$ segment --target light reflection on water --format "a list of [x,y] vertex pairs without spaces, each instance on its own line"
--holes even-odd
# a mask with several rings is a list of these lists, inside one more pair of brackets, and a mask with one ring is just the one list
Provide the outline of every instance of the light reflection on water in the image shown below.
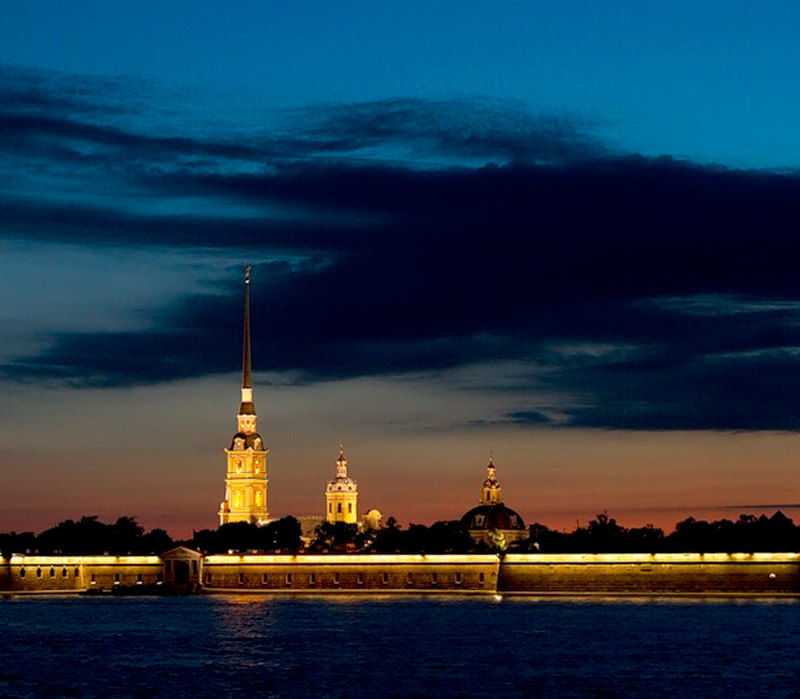
[[246,595],[181,598],[15,598],[0,600],[0,648],[0,696],[230,696],[242,694],[269,696],[359,696],[368,692],[388,696],[476,696],[500,693],[539,696],[668,696],[791,695],[800,684],[796,668],[800,649],[800,603],[797,599],[709,598],[624,598],[458,597],[366,596],[341,594],[327,597],[256,596]]

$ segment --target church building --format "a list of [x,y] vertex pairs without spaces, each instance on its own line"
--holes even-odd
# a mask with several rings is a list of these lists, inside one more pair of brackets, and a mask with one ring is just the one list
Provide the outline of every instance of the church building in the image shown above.
[[245,269],[244,326],[242,382],[239,410],[237,416],[237,431],[225,452],[227,456],[227,468],[225,482],[225,497],[220,506],[219,515],[219,525],[236,522],[247,522],[260,525],[267,523],[268,518],[267,499],[267,453],[262,438],[256,430],[256,413],[254,404],[251,373],[250,332],[250,265]]
[[491,457],[487,469],[487,477],[482,484],[480,504],[463,515],[461,522],[476,543],[483,542],[495,548],[503,549],[513,541],[524,539],[528,536],[523,519],[518,513],[503,503],[502,489],[497,478],[496,467]]

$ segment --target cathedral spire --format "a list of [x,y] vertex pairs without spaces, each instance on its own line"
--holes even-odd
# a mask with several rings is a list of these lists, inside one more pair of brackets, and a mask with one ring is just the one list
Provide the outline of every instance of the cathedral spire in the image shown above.
[[243,334],[243,350],[242,373],[241,401],[239,412],[240,415],[255,415],[255,409],[253,401],[253,393],[251,371],[250,315],[250,279],[251,265],[245,266],[245,284]]
[[245,287],[244,310],[243,360],[242,388],[252,388],[251,373],[250,333],[250,312],[249,295],[251,267],[248,263],[245,268]]

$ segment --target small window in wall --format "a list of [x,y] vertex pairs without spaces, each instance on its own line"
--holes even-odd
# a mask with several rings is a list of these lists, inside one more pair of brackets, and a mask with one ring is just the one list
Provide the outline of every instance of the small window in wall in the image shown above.
[[26,574],[25,568],[23,567],[21,567],[19,571],[19,576],[20,578],[24,578]]
[[311,585],[315,585],[316,583],[316,574],[312,572],[309,576],[309,584]]
[[49,571],[50,578],[55,577],[55,571],[54,567],[51,567]]
[[388,585],[389,579],[389,575],[387,572],[383,572],[382,577],[382,584],[384,585]]
[[96,584],[96,575],[97,574],[93,573],[91,575],[91,584]]
[[142,573],[138,573],[137,576],[137,583],[142,584],[143,580],[143,576]]
[[79,577],[80,573],[79,569],[77,566],[74,570],[74,577],[77,578]]
[[329,503],[328,506],[328,512],[331,513],[332,513],[332,503]]
[[286,573],[285,576],[285,583],[287,586],[291,586],[292,582],[292,574],[290,573]]
[[241,573],[239,575],[239,585],[243,585],[244,583],[244,575],[245,574]]
[[352,503],[348,503],[348,513],[352,513]]
[[68,572],[66,567],[65,566],[62,570],[62,577],[64,578],[68,577]]
[[357,584],[359,585],[363,585],[364,583],[364,576],[362,572],[359,572],[357,576]]
[[413,575],[410,571],[408,574],[407,572],[407,585],[413,585]]
[[120,580],[120,575],[119,573],[115,573],[114,578],[114,582],[115,584],[119,584]]
[[463,577],[461,572],[456,572],[455,575],[455,584],[457,585],[461,585],[463,581]]
[[342,513],[342,503],[337,503],[337,513]]
[[36,574],[38,578],[41,578],[42,576],[42,572],[41,568],[37,568]]
[[338,572],[334,574],[334,583],[335,585],[339,585],[340,583],[340,575]]
[[481,585],[484,584],[485,576],[483,572],[482,572],[480,573],[479,574],[479,582]]
[[266,573],[262,573],[262,585],[264,585],[268,584],[268,574]]
[[438,574],[435,572],[431,574],[431,584],[433,585],[437,585],[438,583]]

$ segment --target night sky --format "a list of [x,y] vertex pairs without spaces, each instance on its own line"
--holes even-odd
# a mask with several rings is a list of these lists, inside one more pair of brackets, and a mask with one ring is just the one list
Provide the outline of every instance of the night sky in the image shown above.
[[5,7],[0,28],[0,408],[0,531],[43,528],[68,517],[132,515],[179,536],[215,524],[225,470],[224,448],[235,430],[241,355],[243,266],[252,263],[253,362],[259,429],[270,448],[270,514],[321,514],[324,488],[343,442],[364,510],[374,507],[407,523],[456,518],[475,503],[492,452],[506,499],[527,521],[571,528],[604,510],[627,526],[776,510],[800,518],[800,236],[800,91],[797,87],[800,4],[774,1],[765,12],[748,2],[507,2],[298,3],[24,2]]

